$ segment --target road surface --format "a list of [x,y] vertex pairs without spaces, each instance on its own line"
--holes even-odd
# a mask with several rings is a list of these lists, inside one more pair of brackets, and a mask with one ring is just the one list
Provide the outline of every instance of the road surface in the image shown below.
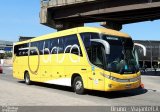
[[137,89],[128,91],[114,92],[106,92],[88,91],[87,94],[83,95],[78,95],[73,92],[72,92],[71,88],[53,85],[39,83],[35,83],[32,85],[25,85],[24,81],[19,81],[13,78],[12,75],[12,68],[10,67],[3,67],[4,71],[4,73],[0,75],[0,105],[27,106],[128,106],[133,105],[138,106],[143,105],[147,105],[149,106],[154,105],[160,106],[160,76],[142,76],[142,80],[145,86],[145,89]]

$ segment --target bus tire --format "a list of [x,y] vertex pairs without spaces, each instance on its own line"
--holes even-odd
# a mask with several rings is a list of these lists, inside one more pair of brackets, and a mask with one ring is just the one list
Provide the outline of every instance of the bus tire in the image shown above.
[[28,72],[26,72],[24,78],[24,80],[27,85],[31,85],[31,82],[30,77]]
[[80,76],[78,76],[74,78],[73,85],[73,90],[74,90],[76,94],[84,94],[85,90],[82,79]]

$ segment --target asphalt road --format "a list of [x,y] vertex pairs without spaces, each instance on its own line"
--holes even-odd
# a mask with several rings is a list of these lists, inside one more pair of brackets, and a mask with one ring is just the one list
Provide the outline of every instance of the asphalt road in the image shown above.
[[89,91],[84,95],[78,95],[73,92],[72,92],[71,88],[47,84],[37,83],[32,84],[34,85],[25,85],[24,81],[17,81],[19,80],[13,78],[12,75],[12,68],[10,67],[3,67],[4,71],[4,73],[0,75],[0,105],[27,106],[132,106],[143,106],[145,105],[150,106],[154,105],[155,106],[160,106],[160,76],[152,76],[148,75],[146,76],[142,76],[142,80],[145,86],[145,89],[138,89],[126,91],[114,92],[107,92]]

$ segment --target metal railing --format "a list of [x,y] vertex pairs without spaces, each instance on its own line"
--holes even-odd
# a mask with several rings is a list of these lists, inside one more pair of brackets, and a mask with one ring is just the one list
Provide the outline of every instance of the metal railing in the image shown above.
[[97,1],[95,0],[41,0],[41,5],[42,7],[47,6],[47,7],[52,6],[53,7],[67,5],[74,4],[86,2]]

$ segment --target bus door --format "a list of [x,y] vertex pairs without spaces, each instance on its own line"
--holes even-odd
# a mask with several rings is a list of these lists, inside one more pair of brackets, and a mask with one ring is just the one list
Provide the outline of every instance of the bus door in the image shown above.
[[105,80],[103,74],[104,74],[105,62],[105,50],[103,44],[95,42],[92,42],[91,53],[90,60],[92,64],[92,69],[91,67],[92,71],[92,81],[93,79],[92,84],[92,88],[95,90],[104,90],[105,88]]

